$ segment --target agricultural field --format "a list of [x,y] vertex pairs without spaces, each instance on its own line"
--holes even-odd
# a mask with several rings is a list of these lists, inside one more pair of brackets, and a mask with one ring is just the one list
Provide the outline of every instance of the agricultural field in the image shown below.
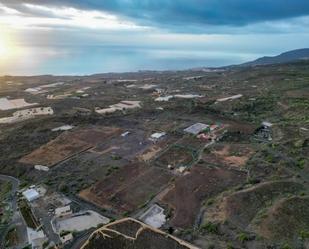
[[80,192],[79,196],[84,199],[89,201],[103,208],[112,209],[116,210],[119,214],[131,212],[144,205],[149,201],[168,184],[172,177],[172,176],[169,172],[161,170],[155,167],[151,167],[141,164],[131,164],[120,169],[114,168],[113,171],[109,177],[89,188]]
[[252,148],[252,145],[248,144],[242,144],[236,143],[226,144],[222,143],[212,147],[212,148],[206,151],[203,155],[202,159],[207,162],[212,164],[219,165],[224,165],[233,167],[241,169],[245,166],[247,162],[254,153],[254,148]]
[[90,239],[83,245],[82,249],[98,248],[96,247],[109,249],[116,248],[126,248],[130,249],[137,248],[150,248],[154,246],[154,244],[157,248],[174,249],[197,249],[196,247],[190,244],[180,240],[168,234],[155,229],[148,226],[136,220],[130,219],[124,219],[119,221],[109,224],[98,230],[93,234],[92,234]]
[[98,144],[103,142],[110,137],[114,135],[119,133],[119,129],[107,127],[108,128],[99,128],[80,130],[72,132],[63,133],[58,137],[29,154],[24,157],[20,160],[21,163],[35,165],[41,165],[51,167],[77,154],[87,150],[93,147]]
[[246,178],[246,173],[234,170],[231,170],[222,168],[208,167],[204,165],[199,165],[193,167],[190,171],[190,173],[177,179],[174,184],[174,187],[162,198],[162,202],[168,205],[172,209],[174,214],[171,223],[176,227],[185,229],[193,226],[203,202],[211,199],[222,192],[229,190],[245,182]]
[[132,130],[130,131],[125,131],[130,133],[126,137],[120,136],[116,136],[112,138],[108,141],[102,142],[93,150],[96,152],[102,154],[106,154],[110,153],[118,156],[127,160],[133,160],[137,156],[142,153],[151,145],[151,141],[149,140],[145,131],[141,130]]
[[[158,207],[163,218],[157,224],[164,233],[171,234],[200,248],[247,248],[304,249],[308,244],[308,205],[309,149],[308,102],[309,62],[299,62],[289,64],[262,66],[244,68],[230,67],[217,70],[191,70],[164,72],[144,72],[82,76],[72,76],[0,77],[0,98],[23,99],[28,103],[37,103],[41,106],[53,108],[53,115],[38,116],[11,124],[0,124],[0,174],[12,175],[20,180],[20,190],[35,185],[45,186],[47,195],[35,201],[48,213],[53,200],[52,194],[70,199],[78,209],[91,210],[111,220],[127,217],[138,219],[153,206]],[[26,203],[20,202],[20,210],[28,225],[34,228],[45,224],[35,217],[39,213],[36,206],[34,214]],[[99,113],[95,110],[104,109],[123,101],[139,101],[140,108],[119,109],[112,113]],[[126,235],[135,236],[142,224],[130,221],[123,226],[119,225],[112,228]],[[185,129],[197,123],[207,124],[209,128],[196,135],[188,134]],[[12,116],[16,109],[0,110],[0,118]],[[84,239],[82,234],[76,233],[73,241]],[[142,233],[140,238],[152,238],[152,233]],[[167,248],[179,248],[173,244],[161,242]],[[35,165],[47,166],[47,171],[36,169]],[[157,133],[166,134],[156,139],[151,136]],[[0,195],[8,187],[0,184]],[[69,130],[56,129],[63,126],[73,128]],[[59,207],[66,204],[56,202],[54,206]],[[9,237],[14,245],[14,232]],[[136,246],[121,240],[124,245]],[[156,101],[160,97],[165,101]],[[4,215],[11,215],[4,210]]]
[[177,144],[175,144],[169,148],[164,152],[156,159],[155,164],[159,166],[160,167],[166,168],[170,166],[174,168],[178,168],[182,166],[187,167],[193,164],[197,157],[197,152],[189,148],[184,147]]

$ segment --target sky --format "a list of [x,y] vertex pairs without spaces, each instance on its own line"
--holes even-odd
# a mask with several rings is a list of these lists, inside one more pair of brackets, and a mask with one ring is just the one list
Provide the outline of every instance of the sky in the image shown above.
[[201,67],[216,67],[246,62],[267,55],[275,55],[293,49],[309,47],[309,0],[146,0],[0,0],[0,75],[33,75],[44,74],[67,75],[80,75],[109,72],[122,72],[144,70],[174,70]]

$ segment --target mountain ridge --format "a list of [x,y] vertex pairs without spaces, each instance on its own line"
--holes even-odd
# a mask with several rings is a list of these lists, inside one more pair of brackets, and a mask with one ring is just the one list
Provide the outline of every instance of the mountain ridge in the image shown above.
[[255,66],[262,65],[279,64],[284,63],[293,62],[301,60],[309,60],[309,48],[303,48],[301,49],[297,49],[284,52],[276,56],[265,56],[252,61],[247,62],[239,65],[240,66]]

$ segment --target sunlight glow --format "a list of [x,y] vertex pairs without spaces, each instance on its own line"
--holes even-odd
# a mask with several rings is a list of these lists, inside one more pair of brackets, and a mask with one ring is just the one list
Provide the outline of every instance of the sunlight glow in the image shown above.
[[10,47],[9,40],[5,33],[1,32],[0,35],[0,56],[3,57],[7,57],[9,54],[11,49]]
[[14,36],[12,32],[9,32],[4,28],[5,26],[0,25],[0,67],[8,67],[16,61],[17,57],[20,55],[21,49],[20,47],[16,45],[15,34]]

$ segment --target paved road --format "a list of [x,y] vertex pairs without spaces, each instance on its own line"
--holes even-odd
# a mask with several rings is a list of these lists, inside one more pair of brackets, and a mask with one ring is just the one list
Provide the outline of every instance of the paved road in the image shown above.
[[52,221],[52,217],[43,217],[41,221],[42,226],[43,224],[43,229],[45,233],[49,239],[49,240],[54,242],[56,244],[60,244],[61,242],[59,235],[54,232],[51,222]]

